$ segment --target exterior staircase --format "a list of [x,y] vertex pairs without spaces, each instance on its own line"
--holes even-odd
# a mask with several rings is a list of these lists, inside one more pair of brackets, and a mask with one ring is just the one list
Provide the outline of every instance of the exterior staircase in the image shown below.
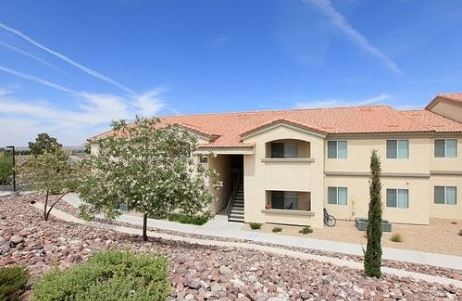
[[236,191],[229,211],[228,212],[228,221],[233,222],[239,222],[244,223],[244,189],[243,182],[244,181],[240,180]]

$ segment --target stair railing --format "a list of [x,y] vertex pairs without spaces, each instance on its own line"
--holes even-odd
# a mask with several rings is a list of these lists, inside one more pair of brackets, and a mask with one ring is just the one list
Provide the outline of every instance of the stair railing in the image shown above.
[[237,193],[239,186],[240,180],[240,176],[239,174],[235,176],[235,180],[233,184],[232,191],[228,201],[227,208],[226,206],[225,212],[229,214],[229,212],[231,208]]

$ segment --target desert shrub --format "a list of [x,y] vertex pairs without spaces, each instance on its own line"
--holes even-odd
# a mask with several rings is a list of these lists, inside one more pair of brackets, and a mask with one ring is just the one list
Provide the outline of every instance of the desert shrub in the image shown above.
[[402,237],[400,233],[395,233],[391,236],[390,240],[394,242],[401,242],[403,241]]
[[189,215],[183,214],[174,213],[172,214],[168,214],[167,218],[168,218],[169,221],[179,222],[185,224],[203,225],[204,224],[212,218],[212,215],[209,213],[205,213],[193,215]]
[[313,228],[312,230],[311,226],[306,226],[299,230],[299,233],[304,234],[308,234],[313,233]]
[[33,288],[34,300],[38,301],[53,300],[93,301],[102,300],[111,300],[115,301],[122,300],[164,300],[169,296],[170,290],[168,275],[168,265],[165,257],[154,255],[135,255],[129,252],[121,251],[110,251],[99,253],[89,258],[87,262],[64,271],[55,270],[45,275]]
[[278,227],[274,227],[272,230],[272,232],[277,233],[282,231],[282,228]]
[[457,223],[457,221],[451,221],[451,224],[456,225]]
[[462,236],[462,229],[460,229],[458,233],[459,236]]
[[27,273],[24,268],[20,267],[5,267],[0,269],[0,300],[19,300],[19,296],[24,289],[27,281]]
[[249,223],[251,229],[254,230],[259,230],[261,228],[262,224],[260,223]]

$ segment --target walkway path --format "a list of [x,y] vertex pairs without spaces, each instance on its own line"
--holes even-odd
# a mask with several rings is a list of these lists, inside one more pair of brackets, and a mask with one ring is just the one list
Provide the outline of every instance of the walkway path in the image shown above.
[[[191,225],[155,219],[148,219],[148,226],[159,229],[175,231],[192,234],[204,235],[225,238],[241,239],[264,243],[276,244],[291,247],[295,247],[304,248],[362,256],[363,254],[363,246],[359,244],[341,242],[297,237],[285,236],[281,240],[281,236],[269,233],[254,232],[241,230],[243,224],[239,223],[228,222],[226,216],[222,215],[217,215],[210,221],[202,226]],[[462,270],[462,257],[393,248],[383,248],[383,259],[437,266],[447,268]],[[128,223],[135,225],[142,225],[142,218],[138,216],[123,214],[117,218],[118,221]],[[77,207],[82,203],[76,194],[69,194],[64,199],[70,204]]]
[[[357,262],[325,256],[315,255],[303,252],[287,250],[288,249],[241,242],[232,242],[193,238],[150,231],[146,232],[149,237],[201,245],[207,246],[230,247],[240,248],[271,253],[306,260],[313,260],[328,263],[339,266],[345,266],[354,269],[363,269],[362,262]],[[382,267],[382,272],[401,277],[411,277],[415,279],[447,285],[451,284],[458,288],[462,288],[462,281],[459,281],[443,277],[435,276],[386,267]],[[123,233],[140,235],[140,230],[132,228],[94,222],[87,222],[57,209],[55,209],[50,213],[55,217],[68,222],[83,224],[88,224],[92,226],[112,230]],[[40,210],[42,209],[41,204],[37,203],[33,205]]]

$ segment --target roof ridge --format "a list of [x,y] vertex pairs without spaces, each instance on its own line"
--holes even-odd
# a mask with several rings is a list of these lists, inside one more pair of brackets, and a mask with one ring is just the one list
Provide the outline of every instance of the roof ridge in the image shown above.
[[199,113],[191,114],[169,115],[160,116],[159,118],[168,118],[185,117],[204,116],[227,115],[250,114],[268,113],[275,112],[286,112],[305,111],[324,110],[347,109],[375,108],[386,107],[395,110],[395,109],[388,105],[371,105],[349,106],[328,107],[306,108],[281,109],[269,109],[249,111],[241,111],[219,112]]

